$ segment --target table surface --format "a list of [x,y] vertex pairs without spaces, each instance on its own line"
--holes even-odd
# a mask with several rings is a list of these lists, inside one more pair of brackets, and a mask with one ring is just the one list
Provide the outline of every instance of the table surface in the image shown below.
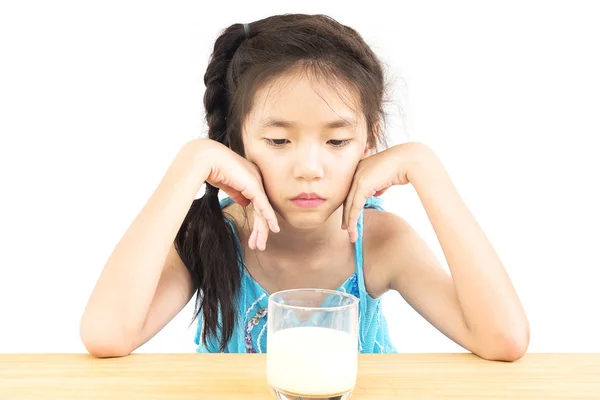
[[[122,358],[97,359],[87,354],[0,354],[0,400],[24,399],[215,399],[272,399],[266,380],[266,354],[137,354]],[[515,362],[486,361],[468,353],[445,354],[409,354],[359,355],[359,372],[352,400],[385,399],[600,399],[600,354],[544,354],[532,353]]]

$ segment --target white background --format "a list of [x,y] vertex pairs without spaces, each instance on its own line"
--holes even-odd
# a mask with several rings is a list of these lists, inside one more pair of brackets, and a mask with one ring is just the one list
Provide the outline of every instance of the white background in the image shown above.
[[[393,144],[414,139],[430,145],[444,162],[462,196],[496,248],[516,286],[531,322],[530,352],[599,352],[600,348],[598,270],[600,266],[598,137],[600,133],[600,14],[591,1],[397,2],[393,11],[387,2],[370,1],[357,6],[345,2],[305,1],[295,7],[282,1],[192,2],[75,1],[67,2],[3,1],[0,10],[0,352],[85,352],[78,335],[79,319],[100,271],[116,243],[149,197],[183,142],[205,133],[202,102],[204,74],[211,48],[220,30],[233,23],[246,22],[284,12],[325,13],[358,30],[388,66],[389,78],[396,80],[388,132]],[[395,344],[401,352],[464,351],[428,324],[396,294],[388,293],[384,304]],[[191,302],[164,330],[137,351],[144,352],[194,352]],[[393,187],[385,196],[387,207],[412,222],[444,262],[442,251],[413,188]]]

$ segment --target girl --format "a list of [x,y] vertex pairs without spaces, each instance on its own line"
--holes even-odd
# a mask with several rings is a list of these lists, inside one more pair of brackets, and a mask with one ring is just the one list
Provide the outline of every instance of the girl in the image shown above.
[[[248,24],[235,24],[224,30],[216,42],[204,79],[206,86],[204,102],[209,130],[207,138],[191,140],[181,148],[157,188],[109,257],[81,319],[81,337],[88,351],[97,357],[125,356],[150,339],[176,315],[198,293],[194,318],[198,318],[196,341],[198,352],[266,352],[267,295],[282,289],[316,287],[349,292],[360,298],[360,351],[364,353],[395,352],[380,305],[381,294],[396,289],[423,317],[455,342],[483,358],[494,360],[517,360],[525,353],[529,339],[528,321],[511,282],[489,242],[466,207],[432,149],[414,141],[375,152],[385,141],[383,134],[384,78],[380,62],[357,32],[323,15],[278,15]],[[377,198],[391,186],[410,184],[416,189],[441,244],[451,274],[446,273],[422,239],[401,217],[383,211]],[[194,198],[205,182],[207,191],[199,200]],[[219,189],[230,196],[219,202]]]

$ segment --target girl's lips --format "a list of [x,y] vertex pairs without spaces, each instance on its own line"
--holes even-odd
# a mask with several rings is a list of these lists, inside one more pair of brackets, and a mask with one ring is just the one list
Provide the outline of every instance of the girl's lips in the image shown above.
[[301,208],[314,208],[319,206],[325,202],[325,199],[317,198],[308,199],[306,198],[296,198],[291,200],[293,204]]

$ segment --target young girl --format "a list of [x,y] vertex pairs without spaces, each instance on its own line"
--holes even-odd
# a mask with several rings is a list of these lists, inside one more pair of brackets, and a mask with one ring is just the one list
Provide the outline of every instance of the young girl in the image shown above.
[[[525,353],[529,339],[528,322],[512,284],[490,243],[464,204],[435,153],[422,143],[410,142],[376,152],[384,142],[382,105],[385,92],[384,78],[380,62],[356,31],[323,15],[278,15],[248,24],[233,24],[218,37],[204,79],[206,86],[204,100],[209,136],[184,144],[155,191],[109,257],[81,319],[81,337],[88,351],[97,357],[125,356],[153,337],[198,293],[195,314],[198,321],[196,339],[198,352],[266,352],[267,299],[270,293],[291,288],[314,287],[347,291],[360,298],[360,351],[364,353],[395,353],[381,309],[380,297],[389,290],[396,290],[430,323],[465,349],[491,360],[517,360]],[[441,244],[451,273],[447,274],[422,239],[401,217],[385,212],[377,198],[391,186],[411,183],[415,188]],[[205,182],[207,191],[199,200],[194,198]],[[219,202],[219,189],[229,196]]]

